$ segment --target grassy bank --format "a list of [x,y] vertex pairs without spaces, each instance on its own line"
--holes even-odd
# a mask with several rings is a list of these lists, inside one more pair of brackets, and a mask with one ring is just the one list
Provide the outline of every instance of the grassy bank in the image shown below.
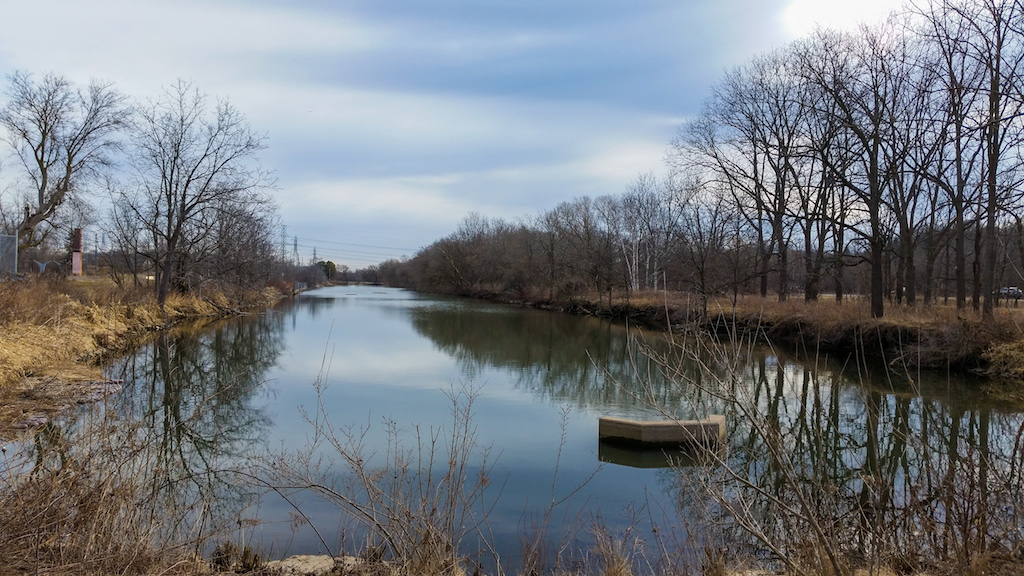
[[169,298],[163,311],[158,307],[150,289],[143,287],[124,289],[103,277],[75,279],[42,276],[20,281],[0,283],[0,430],[7,428],[23,415],[33,396],[59,397],[62,393],[73,394],[77,392],[76,384],[99,380],[99,361],[127,350],[141,341],[147,334],[188,321],[213,320],[246,308],[269,305],[279,297],[276,291],[230,295],[211,292],[203,295],[174,295]]
[[868,300],[850,296],[840,304],[830,297],[812,303],[796,297],[782,303],[774,298],[741,295],[734,304],[730,298],[718,298],[708,301],[707,314],[703,314],[699,297],[682,293],[648,292],[612,295],[584,294],[572,299],[550,300],[535,294],[521,294],[513,298],[505,294],[482,292],[475,296],[502,301],[624,320],[653,328],[708,332],[723,337],[734,335],[754,336],[763,341],[789,346],[808,357],[823,353],[835,355],[868,356],[902,370],[942,369],[980,373],[1013,381],[1024,382],[1024,307],[998,307],[993,321],[983,321],[979,313],[970,309],[958,311],[954,305],[889,306],[884,318],[871,318]]

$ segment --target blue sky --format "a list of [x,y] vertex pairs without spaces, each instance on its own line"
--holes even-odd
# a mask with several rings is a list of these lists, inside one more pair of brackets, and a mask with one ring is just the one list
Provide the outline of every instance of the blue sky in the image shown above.
[[269,141],[261,163],[277,175],[275,194],[287,231],[289,246],[296,235],[302,257],[318,256],[355,268],[408,254],[453,231],[468,212],[509,219],[533,215],[576,197],[619,193],[641,172],[661,173],[664,153],[678,125],[696,113],[723,71],[809,32],[816,22],[835,27],[878,17],[897,0],[826,1],[818,0],[521,0],[355,1],[217,0],[0,0],[0,72],[60,73],[83,85],[93,78],[109,80],[135,99],[153,98],[178,78],[190,80],[211,96],[228,98]]

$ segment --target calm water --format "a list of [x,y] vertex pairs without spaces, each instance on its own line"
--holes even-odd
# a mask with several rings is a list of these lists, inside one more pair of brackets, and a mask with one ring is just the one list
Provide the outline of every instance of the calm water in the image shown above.
[[[670,534],[675,545],[705,538],[704,531],[686,535],[697,507],[707,514],[709,498],[694,475],[703,468],[665,469],[663,455],[598,446],[598,416],[661,417],[651,404],[683,418],[713,412],[726,414],[730,423],[727,458],[733,468],[771,492],[781,473],[765,456],[764,437],[777,433],[792,469],[834,487],[838,495],[830,505],[839,508],[879,497],[891,509],[928,502],[923,516],[952,517],[952,490],[999,475],[1002,486],[1020,485],[1022,417],[1017,410],[985,402],[948,378],[896,378],[840,358],[802,364],[767,348],[750,347],[720,355],[703,355],[706,370],[680,359],[658,334],[649,334],[607,321],[473,301],[442,298],[377,287],[349,286],[312,290],[264,314],[227,321],[198,334],[166,336],[107,369],[109,377],[126,379],[123,392],[60,423],[62,436],[71,437],[99,421],[139,422],[155,493],[164,493],[181,509],[202,501],[246,543],[256,542],[273,555],[326,553],[323,542],[288,502],[270,492],[259,497],[230,470],[239,464],[263,462],[279,450],[302,450],[313,439],[314,427],[307,420],[321,401],[327,420],[337,429],[365,430],[368,453],[384,454],[388,440],[386,422],[393,423],[398,439],[410,447],[416,433],[451,427],[450,390],[468,386],[475,391],[472,415],[478,446],[488,449],[491,481],[484,496],[489,527],[503,561],[517,562],[523,535],[543,530],[549,552],[570,541],[585,550],[598,523],[614,534]],[[333,552],[358,545],[357,530],[338,509],[305,492],[293,492],[291,497]],[[707,392],[715,372],[732,382],[730,390],[765,419],[768,432],[746,424],[735,406]],[[992,522],[1019,522],[1015,509],[1001,512]],[[169,496],[182,483],[193,487],[185,496]],[[881,491],[865,477],[884,478],[887,488]],[[1017,497],[991,489],[983,498]],[[975,464],[981,457],[987,463],[984,479]],[[648,354],[665,358],[663,363],[649,362]],[[553,500],[560,503],[546,516]]]

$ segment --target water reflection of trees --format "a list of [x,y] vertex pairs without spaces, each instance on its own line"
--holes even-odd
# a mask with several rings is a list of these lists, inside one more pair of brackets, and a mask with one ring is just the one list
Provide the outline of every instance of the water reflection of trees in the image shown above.
[[628,329],[605,320],[569,316],[541,311],[496,307],[477,307],[424,306],[409,309],[413,325],[418,332],[429,338],[439,350],[456,359],[467,372],[473,373],[487,367],[506,369],[514,373],[518,380],[516,385],[539,396],[578,406],[627,407],[635,407],[634,390],[621,384],[636,382],[639,377],[657,387],[667,405],[677,405],[679,398],[647,354],[647,334],[637,329]]
[[413,305],[419,298],[416,294],[392,289],[384,290],[370,290],[365,286],[337,286],[300,294],[277,305],[275,310],[292,312],[291,317],[294,326],[299,316],[296,311],[303,311],[306,317],[314,319],[336,307],[342,308],[356,306],[362,308],[377,307],[385,313],[403,314],[404,305]]
[[[685,418],[698,415],[693,409],[695,397],[704,393],[702,383],[710,371],[721,377],[723,368],[712,353],[704,353],[698,363],[670,342],[665,334],[628,327],[602,319],[504,307],[463,305],[459,306],[423,306],[409,310],[415,330],[430,339],[437,348],[455,359],[470,373],[489,367],[506,369],[514,373],[518,386],[538,396],[581,407],[598,407],[605,413],[634,414],[647,405]],[[735,349],[744,364],[774,356],[775,352],[759,347]]]
[[299,315],[294,312],[299,311],[307,312],[309,318],[314,319],[339,304],[344,305],[346,300],[331,296],[320,296],[313,294],[304,294],[279,304],[276,308],[279,312],[285,310],[289,311],[293,326],[298,320]]
[[[168,500],[190,498],[192,505],[174,504],[207,515],[207,520],[239,513],[250,495],[232,472],[238,467],[241,455],[261,444],[268,423],[266,415],[254,407],[254,400],[261,393],[264,375],[275,363],[283,347],[283,314],[267,314],[228,321],[216,328],[198,333],[161,334],[140,352],[111,367],[110,377],[124,379],[127,387],[116,399],[117,417],[129,422],[139,422],[148,437],[144,457],[148,460],[154,496],[161,496]],[[181,519],[196,522],[195,516]]]
[[6,450],[0,477],[0,537],[11,565],[39,571],[73,564],[80,570],[116,566],[119,573],[146,572],[164,553],[177,555],[185,544],[200,552],[208,538],[225,536],[224,530],[237,529],[240,512],[253,496],[233,472],[245,462],[238,457],[261,442],[267,419],[253,402],[263,390],[263,376],[279,355],[283,344],[283,315],[269,315],[234,320],[200,333],[162,333],[140,351],[106,369],[109,377],[125,379],[124,390],[100,402],[68,413],[39,430],[32,439]]
[[[791,363],[768,364],[763,357],[739,370],[739,378],[713,390],[731,425],[725,466],[683,471],[677,479],[686,510],[730,519],[727,535],[763,552],[771,541],[789,558],[815,566],[831,549],[858,562],[918,567],[934,561],[963,568],[983,557],[1017,553],[1024,542],[1024,484],[1020,483],[1024,460],[1024,418],[1019,412],[998,410],[978,402],[884,390],[887,384],[870,381],[880,375],[866,375],[862,386],[854,386],[837,372]],[[706,487],[711,488],[721,506],[712,512],[698,503],[706,500]]]

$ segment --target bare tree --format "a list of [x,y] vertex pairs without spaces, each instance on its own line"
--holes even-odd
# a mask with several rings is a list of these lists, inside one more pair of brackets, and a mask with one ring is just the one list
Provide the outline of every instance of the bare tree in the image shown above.
[[774,256],[778,277],[778,296],[780,301],[787,299],[789,286],[789,243],[792,232],[791,205],[797,187],[809,185],[808,177],[802,173],[799,150],[808,104],[805,86],[793,72],[788,52],[778,51],[754,59],[749,64],[729,72],[716,88],[701,117],[684,126],[674,144],[671,160],[676,169],[697,165],[714,178],[721,189],[729,192],[733,203],[757,235],[762,298],[767,295],[770,262]]
[[561,239],[561,229],[557,212],[553,210],[539,215],[535,219],[533,225],[537,231],[539,250],[541,254],[544,284],[548,300],[554,299],[555,288],[566,267],[566,259],[561,256],[566,248]]
[[890,190],[884,201],[888,204],[898,235],[898,269],[895,277],[896,301],[915,305],[918,290],[916,253],[923,235],[922,229],[929,214],[935,214],[925,190],[932,185],[927,175],[944,146],[941,118],[936,118],[935,109],[941,107],[943,90],[928,50],[912,36],[900,33],[899,40],[893,43],[889,57],[898,63],[891,68],[902,77],[893,82],[891,92],[893,123],[895,128],[891,133],[890,152],[901,165],[897,165],[898,175],[892,179]]
[[824,103],[818,107],[817,113],[828,115],[831,123],[844,129],[853,147],[850,151],[853,161],[825,167],[829,174],[856,197],[865,218],[842,223],[846,229],[861,236],[867,245],[871,271],[871,315],[880,318],[884,313],[884,252],[890,233],[887,224],[890,215],[892,190],[904,164],[907,152],[899,111],[910,80],[909,67],[904,56],[904,39],[889,25],[883,28],[863,29],[856,35],[819,31],[816,36],[795,50],[800,62],[800,74],[822,94]]
[[5,138],[24,170],[24,176],[32,190],[26,194],[23,213],[17,225],[20,249],[40,244],[53,228],[41,226],[52,218],[62,204],[80,194],[85,180],[111,164],[111,155],[119,146],[118,136],[125,124],[128,113],[124,98],[111,84],[93,81],[84,93],[62,76],[48,74],[36,82],[29,73],[17,72],[9,76],[8,102],[0,111],[0,127],[4,128]]
[[1024,61],[1024,42],[1021,28],[1022,8],[1018,1],[976,0],[966,4],[948,2],[945,7],[970,24],[972,35],[968,55],[979,63],[983,71],[984,121],[982,128],[984,144],[985,203],[984,208],[986,221],[984,262],[985,268],[982,284],[984,296],[982,308],[983,317],[993,317],[995,284],[997,221],[1002,200],[1017,182],[1016,166],[1007,166],[1019,143],[1019,117],[1022,112],[1020,78]]
[[735,285],[735,274],[729,258],[737,253],[734,251],[737,238],[737,223],[739,216],[732,211],[733,207],[726,194],[714,189],[714,185],[701,181],[697,175],[691,174],[681,179],[676,190],[677,200],[681,207],[681,215],[684,259],[689,273],[687,280],[690,288],[700,296],[700,318],[707,318],[709,299]]
[[931,2],[918,10],[921,16],[918,34],[925,38],[932,54],[930,64],[935,67],[935,74],[942,87],[942,100],[933,111],[942,123],[940,139],[945,144],[939,148],[925,174],[944,194],[951,215],[950,232],[954,256],[953,269],[957,309],[965,309],[967,299],[967,249],[966,242],[970,211],[973,204],[982,147],[973,116],[978,105],[981,86],[981,67],[968,54],[971,41],[971,29],[967,21],[948,9],[945,2]]
[[213,232],[209,241],[204,248],[201,258],[197,258],[198,271],[202,278],[208,278],[218,282],[224,287],[239,288],[243,290],[260,287],[266,280],[276,258],[275,233],[279,225],[275,204],[262,194],[247,194],[240,198],[228,198],[213,212],[216,218],[211,227]]
[[131,204],[126,200],[130,197],[117,181],[110,181],[107,185],[115,205],[104,222],[105,232],[109,235],[114,247],[104,258],[111,277],[119,285],[125,285],[126,275],[130,275],[132,286],[139,286],[143,266],[147,263],[144,255],[152,252],[146,244],[145,225],[138,213],[131,209]]
[[622,250],[627,281],[626,285],[629,290],[655,290],[663,280],[662,275],[667,264],[668,255],[679,238],[679,221],[678,204],[672,201],[669,185],[659,181],[653,173],[641,174],[630,184],[619,200],[621,216],[621,228],[618,235]]
[[196,252],[217,229],[213,224],[222,213],[235,214],[239,205],[264,201],[260,192],[272,184],[269,176],[255,164],[256,154],[265,147],[265,137],[254,132],[241,113],[227,101],[218,101],[211,106],[208,97],[189,82],[180,81],[165,92],[162,98],[140,108],[135,121],[131,159],[135,174],[132,192],[125,195],[118,206],[135,214],[143,224],[152,249],[150,256],[155,270],[155,290],[159,304],[163,306],[172,288],[183,291],[190,289],[190,267],[196,263]]
[[608,198],[593,200],[587,196],[570,202],[560,203],[550,214],[558,238],[565,248],[565,264],[564,269],[567,275],[565,287],[576,286],[570,291],[575,292],[581,287],[588,285],[600,295],[610,290],[616,251],[615,243],[607,229],[607,219]]

